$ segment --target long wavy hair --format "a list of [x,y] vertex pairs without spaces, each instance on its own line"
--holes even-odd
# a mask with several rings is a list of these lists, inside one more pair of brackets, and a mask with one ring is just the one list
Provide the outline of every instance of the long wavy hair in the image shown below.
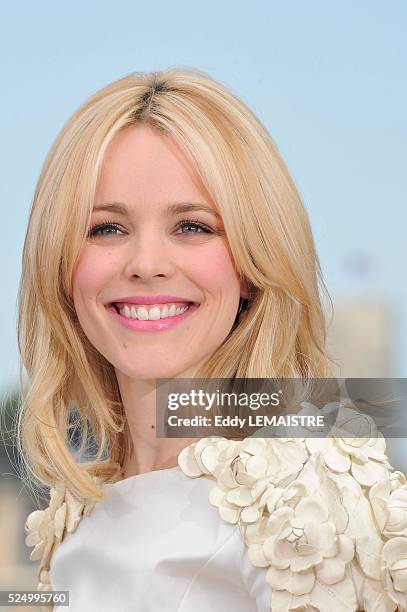
[[[133,448],[114,368],[90,343],[77,321],[72,295],[72,274],[89,229],[95,191],[106,147],[118,131],[130,125],[144,124],[174,138],[197,169],[203,183],[221,214],[237,271],[250,287],[250,297],[227,338],[208,360],[199,375],[203,378],[259,378],[282,377],[322,378],[332,376],[331,362],[325,350],[326,327],[322,303],[323,294],[330,300],[323,281],[308,217],[300,196],[269,133],[248,107],[226,88],[201,71],[176,67],[165,71],[131,74],[112,83],[89,98],[65,124],[46,158],[36,188],[24,244],[18,302],[18,342],[21,359],[20,386],[19,444],[25,477],[48,487],[62,481],[78,498],[99,500],[104,493],[91,476],[99,476],[104,483],[118,480]],[[30,378],[25,385],[23,367]]]

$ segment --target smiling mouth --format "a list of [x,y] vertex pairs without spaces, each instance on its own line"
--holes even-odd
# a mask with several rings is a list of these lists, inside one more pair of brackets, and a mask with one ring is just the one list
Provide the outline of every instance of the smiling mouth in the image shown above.
[[162,319],[169,319],[177,317],[186,312],[193,306],[198,307],[199,303],[194,302],[176,303],[170,303],[151,305],[143,305],[127,304],[113,302],[107,305],[107,308],[114,311],[123,318],[131,320],[148,321],[156,321]]

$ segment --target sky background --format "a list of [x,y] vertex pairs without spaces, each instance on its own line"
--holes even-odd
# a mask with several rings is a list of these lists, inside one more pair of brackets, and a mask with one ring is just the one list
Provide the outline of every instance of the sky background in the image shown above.
[[1,205],[4,218],[1,251],[2,296],[1,309],[0,390],[17,383],[16,299],[21,267],[21,254],[31,201],[44,158],[65,121],[87,97],[106,84],[130,72],[158,70],[176,66],[196,67],[209,73],[243,99],[266,125],[288,166],[309,213],[326,284],[332,296],[360,296],[385,301],[391,309],[397,347],[397,360],[392,376],[407,376],[406,267],[406,127],[407,3],[403,1],[380,2],[370,0],[331,2],[309,0],[233,2],[207,0],[203,3],[155,1],[152,5],[136,1],[84,2],[72,0],[68,3],[42,2],[19,2],[3,4],[0,29],[1,87]]

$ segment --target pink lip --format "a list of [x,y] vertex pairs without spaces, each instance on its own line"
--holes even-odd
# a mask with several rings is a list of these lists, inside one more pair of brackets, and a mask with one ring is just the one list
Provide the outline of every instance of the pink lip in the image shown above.
[[[110,305],[106,305],[107,311],[122,325],[126,328],[132,331],[154,332],[169,330],[174,328],[197,310],[200,305],[193,302],[185,312],[179,315],[156,320],[142,320],[126,318],[117,312],[114,306]],[[161,298],[164,296],[157,296]]]
[[165,295],[157,295],[153,296],[127,296],[113,299],[108,304],[117,303],[132,303],[142,305],[150,305],[168,303],[190,303],[194,302],[191,299],[177,296]]

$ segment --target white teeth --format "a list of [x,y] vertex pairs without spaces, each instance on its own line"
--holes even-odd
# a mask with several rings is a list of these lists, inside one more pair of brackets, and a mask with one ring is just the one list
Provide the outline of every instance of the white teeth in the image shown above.
[[147,309],[143,307],[139,307],[138,309],[137,307],[137,318],[140,320],[148,320],[149,316],[148,315],[148,311]]
[[119,309],[121,315],[127,318],[132,318],[142,320],[156,320],[163,318],[176,316],[186,311],[190,307],[186,305],[182,306],[178,306],[175,304],[166,304],[162,306],[154,306],[149,309],[144,306],[125,305],[124,307]]
[[154,306],[148,313],[148,320],[156,320],[160,319],[160,309],[158,306]]

